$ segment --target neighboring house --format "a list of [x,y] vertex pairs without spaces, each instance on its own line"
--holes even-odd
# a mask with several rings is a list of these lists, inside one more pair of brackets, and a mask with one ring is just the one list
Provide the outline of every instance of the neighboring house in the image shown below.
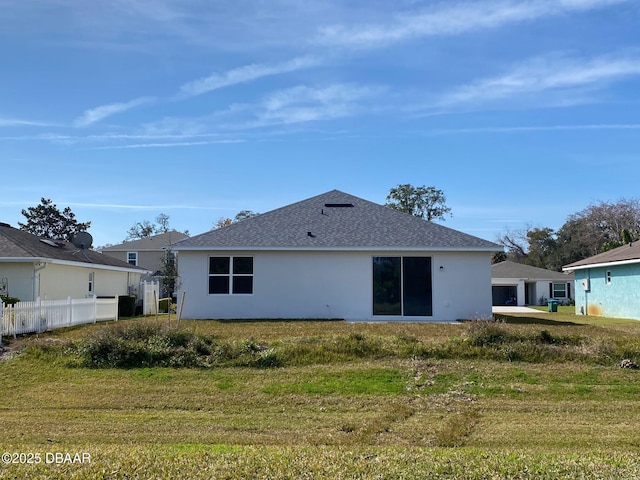
[[640,242],[634,242],[565,266],[563,270],[573,272],[575,276],[575,284],[576,314],[638,319],[640,320],[640,297],[638,293],[640,289]]
[[44,300],[56,300],[94,296],[113,296],[133,293],[138,288],[141,276],[146,273],[144,269],[127,264],[89,249],[81,249],[66,241],[43,239],[26,232],[16,229],[5,223],[0,223],[0,288],[2,294],[25,301],[35,300],[39,297]]
[[174,230],[168,232],[145,238],[125,242],[120,244],[102,248],[101,251],[103,254],[151,271],[155,275],[162,275],[163,259],[166,254],[166,250],[179,241],[189,237],[185,234]]
[[558,272],[510,261],[505,261],[492,265],[491,270],[493,306],[514,305],[546,305],[547,299],[555,299],[567,303],[574,298],[574,291],[573,287],[574,279],[573,274]]
[[340,318],[352,321],[444,321],[491,317],[491,284],[490,261],[492,253],[502,249],[500,245],[334,190],[185,240],[173,246],[179,255],[180,292],[186,292],[182,318],[248,319],[253,318]]

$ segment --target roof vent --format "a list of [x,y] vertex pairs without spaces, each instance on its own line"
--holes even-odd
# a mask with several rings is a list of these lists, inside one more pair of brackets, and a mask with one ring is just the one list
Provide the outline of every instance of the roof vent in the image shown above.
[[50,240],[52,239],[41,238],[40,241],[41,242],[53,247],[57,248],[61,248],[65,246],[65,243],[60,241]]
[[354,207],[354,205],[350,203],[325,203],[324,205],[325,207],[334,208],[347,208]]

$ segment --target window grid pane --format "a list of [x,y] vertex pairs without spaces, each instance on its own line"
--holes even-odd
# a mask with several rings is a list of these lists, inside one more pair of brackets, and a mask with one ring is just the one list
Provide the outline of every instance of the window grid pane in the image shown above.
[[228,275],[230,271],[230,257],[210,257],[209,262],[209,274],[215,274]]
[[233,294],[253,294],[253,276],[233,276]]
[[253,257],[233,257],[233,274],[253,274]]
[[209,294],[229,294],[229,276],[209,276]]
[[253,294],[253,257],[209,257],[209,294]]

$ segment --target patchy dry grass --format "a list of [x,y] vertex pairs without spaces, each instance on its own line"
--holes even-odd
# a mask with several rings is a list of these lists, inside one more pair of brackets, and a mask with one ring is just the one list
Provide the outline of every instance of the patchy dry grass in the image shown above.
[[[417,324],[347,324],[343,322],[183,322],[183,332],[212,339],[211,345],[226,345],[234,358],[201,369],[146,365],[133,368],[88,368],[79,364],[71,345],[80,343],[105,326],[88,326],[20,340],[31,347],[15,358],[1,363],[0,388],[0,444],[5,452],[88,452],[91,464],[0,464],[1,478],[297,478],[612,478],[640,478],[640,371],[617,367],[623,352],[639,361],[640,323],[581,325],[573,321],[554,324],[542,313],[538,324],[533,316],[523,323],[492,323],[453,325]],[[571,351],[553,358],[533,357],[526,362],[505,354],[505,347],[533,349],[540,347]],[[250,360],[268,350],[280,352],[281,366],[253,364]]]

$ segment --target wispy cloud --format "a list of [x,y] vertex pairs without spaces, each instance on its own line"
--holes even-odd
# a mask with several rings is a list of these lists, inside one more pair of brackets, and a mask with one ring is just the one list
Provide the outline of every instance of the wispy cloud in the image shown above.
[[359,48],[373,48],[421,37],[454,35],[481,30],[497,28],[507,25],[537,20],[541,18],[602,8],[633,0],[552,0],[514,1],[505,0],[499,1],[467,2],[454,4],[450,2],[442,3],[441,6],[422,13],[414,12],[392,16],[389,22],[385,23],[347,26],[338,24],[321,27],[316,42],[324,45],[341,46]]
[[242,135],[251,130],[294,125],[348,117],[374,111],[382,97],[387,88],[383,86],[338,83],[322,86],[298,86],[272,92],[255,103],[238,103],[205,116],[184,118],[170,117],[144,125],[145,130],[153,135],[167,135],[176,134],[196,137],[208,131],[216,131],[220,136],[224,133]]
[[564,94],[559,101],[571,103],[570,95],[577,94],[580,98],[579,103],[584,103],[594,98],[583,94],[585,90],[595,91],[602,88],[612,82],[618,81],[626,77],[640,75],[640,60],[637,56],[623,57],[612,56],[587,59],[569,58],[565,56],[551,55],[533,59],[520,65],[500,76],[480,80],[455,89],[441,96],[435,104],[435,108],[443,108],[478,105],[501,100],[510,100],[532,94],[559,92]]
[[35,121],[19,119],[11,118],[6,118],[0,117],[0,127],[22,127],[26,126],[41,127],[49,127],[56,125],[52,123]]
[[384,91],[386,87],[349,84],[334,84],[322,87],[299,86],[279,91],[267,96],[257,109],[257,120],[254,126],[261,126],[279,124],[288,124],[331,119],[340,118],[355,115],[363,111],[362,100],[377,97]]
[[183,204],[150,205],[130,204],[98,203],[74,202],[57,202],[63,204],[75,207],[103,209],[142,210],[149,210],[153,211],[179,209],[186,210],[222,210],[222,207],[208,206],[203,206]]
[[236,139],[237,140],[229,139],[228,140],[206,141],[178,142],[163,142],[153,143],[133,144],[110,146],[95,147],[94,149],[100,150],[121,149],[131,149],[154,148],[171,148],[180,147],[197,146],[219,144],[242,143],[242,140]]
[[305,56],[295,58],[279,64],[270,65],[260,64],[251,64],[240,67],[221,73],[215,73],[207,77],[191,81],[184,84],[180,87],[180,96],[197,96],[211,91],[230,86],[256,80],[264,77],[293,72],[299,70],[313,67],[320,64],[320,58],[313,56]]
[[83,115],[74,122],[75,126],[80,127],[85,127],[100,121],[106,118],[129,110],[136,107],[154,102],[156,99],[152,97],[140,97],[128,102],[107,104],[91,109],[85,111]]
[[542,132],[565,131],[576,131],[619,130],[640,130],[640,124],[587,124],[583,125],[575,124],[569,124],[565,125],[518,126],[496,127],[459,128],[455,129],[439,129],[426,132],[427,135],[455,135],[460,134],[511,133]]

